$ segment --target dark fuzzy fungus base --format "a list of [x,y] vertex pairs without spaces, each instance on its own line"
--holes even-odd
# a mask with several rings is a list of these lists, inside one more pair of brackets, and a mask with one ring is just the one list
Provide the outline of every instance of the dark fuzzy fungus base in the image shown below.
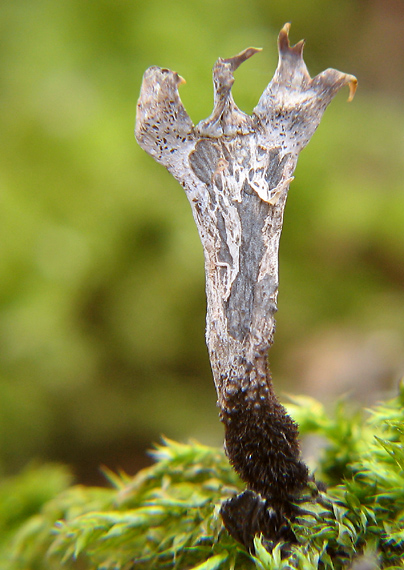
[[308,481],[308,470],[306,466],[300,459],[300,454],[297,425],[286,412],[284,408],[276,399],[272,391],[268,391],[268,396],[266,400],[257,402],[246,401],[245,393],[239,391],[226,402],[226,409],[221,411],[221,418],[225,426],[225,449],[230,462],[240,476],[247,484],[248,488],[267,498],[271,498],[281,504],[292,495],[304,489]]
[[272,550],[275,545],[280,541],[284,542],[286,547],[290,544],[296,543],[296,538],[290,527],[290,520],[294,519],[290,508],[288,513],[284,514],[279,508],[273,508],[270,501],[262,498],[258,493],[248,490],[232,498],[225,501],[222,506],[220,512],[225,526],[231,536],[236,540],[245,546],[249,553],[254,553],[254,536],[262,534],[264,544],[267,550]]
[[294,518],[296,510],[292,503],[307,486],[309,477],[308,468],[300,459],[300,454],[297,425],[278,401],[273,392],[270,377],[268,377],[266,387],[254,393],[239,391],[226,399],[226,409],[221,411],[221,419],[225,426],[225,449],[230,462],[250,490],[243,493],[227,501],[222,505],[221,513],[225,527],[231,535],[245,546],[248,551],[254,552],[253,540],[256,534],[262,534],[266,548],[270,549],[279,542],[292,543],[296,540],[288,522]]
[[[247,551],[254,555],[255,550],[253,537],[262,535],[262,544],[270,552],[277,544],[281,543],[281,554],[287,556],[290,552],[290,548],[293,544],[297,544],[297,540],[291,525],[299,515],[310,514],[304,508],[298,505],[309,502],[323,504],[324,498],[322,494],[326,492],[326,487],[323,483],[315,481],[314,476],[310,475],[307,479],[304,491],[292,493],[288,496],[284,493],[280,496],[274,493],[264,496],[252,490],[245,491],[223,502],[220,511],[225,528],[234,539],[244,545]],[[301,463],[303,470],[307,468]]]
[[279,63],[274,75],[261,97],[251,116],[244,114],[235,103],[231,92],[236,68],[260,50],[251,47],[229,59],[219,58],[213,68],[214,108],[210,117],[194,126],[179,97],[178,88],[184,80],[176,73],[166,68],[152,67],[145,72],[137,108],[135,135],[139,145],[176,178],[187,193],[204,251],[207,301],[206,338],[222,421],[225,427],[225,448],[231,464],[247,485],[248,491],[224,504],[222,508],[223,520],[230,533],[251,551],[255,534],[263,533],[268,548],[279,540],[293,540],[287,517],[293,514],[291,504],[308,482],[308,470],[300,458],[297,426],[275,397],[267,362],[267,352],[273,341],[278,290],[278,251],[287,194],[300,151],[306,146],[317,127],[326,108],[341,87],[349,84],[351,100],[356,88],[356,78],[330,68],[311,79],[303,59],[303,41],[290,47],[288,23],[281,31],[278,39]]

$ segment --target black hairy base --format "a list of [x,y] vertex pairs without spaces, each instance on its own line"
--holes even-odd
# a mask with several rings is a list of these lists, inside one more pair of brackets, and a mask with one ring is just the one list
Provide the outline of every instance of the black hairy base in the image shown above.
[[247,490],[231,499],[226,500],[223,504],[220,511],[226,529],[233,538],[245,546],[250,553],[254,553],[254,536],[263,534],[263,544],[268,551],[271,551],[277,543],[281,541],[285,543],[285,549],[290,544],[296,543],[296,538],[290,526],[290,520],[294,515],[289,512],[289,518],[279,509],[273,509],[269,500],[264,498],[254,491]]
[[264,545],[269,551],[279,542],[285,542],[285,549],[288,544],[296,542],[295,536],[290,526],[290,521],[298,514],[296,505],[302,492],[307,486],[310,479],[307,466],[301,461],[298,437],[298,426],[287,413],[285,409],[277,400],[268,376],[265,383],[268,389],[264,391],[265,399],[239,390],[227,398],[225,407],[221,412],[221,419],[225,426],[225,449],[230,462],[247,486],[246,491],[222,504],[221,513],[224,524],[230,535],[243,545],[250,552],[254,552],[254,536],[262,534],[264,538]]

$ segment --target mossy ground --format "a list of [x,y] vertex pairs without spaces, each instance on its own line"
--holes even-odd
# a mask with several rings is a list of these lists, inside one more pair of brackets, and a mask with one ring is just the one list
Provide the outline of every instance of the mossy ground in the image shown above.
[[307,501],[300,504],[304,512],[293,525],[299,543],[291,548],[285,558],[280,544],[269,554],[262,545],[260,537],[255,538],[256,555],[251,557],[223,528],[219,512],[221,502],[244,488],[228,463],[223,451],[196,443],[182,444],[167,440],[153,452],[156,463],[133,477],[108,473],[110,488],[72,486],[69,474],[60,466],[33,467],[11,479],[3,481],[0,487],[0,567],[8,570],[133,569],[221,570],[332,569],[349,568],[358,557],[366,557],[366,568],[404,568],[404,385],[397,397],[370,410],[365,420],[360,414],[348,414],[343,404],[338,405],[333,415],[327,414],[321,404],[309,398],[296,398],[289,409],[300,425],[302,435],[316,434],[324,439],[324,447],[316,469],[316,477],[329,486],[315,503],[308,489]]

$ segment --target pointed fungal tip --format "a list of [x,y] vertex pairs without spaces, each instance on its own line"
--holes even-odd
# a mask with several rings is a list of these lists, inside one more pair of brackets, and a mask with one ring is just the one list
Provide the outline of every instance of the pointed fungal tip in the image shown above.
[[289,37],[289,33],[291,25],[290,23],[286,23],[281,30],[278,37],[278,43],[279,51],[281,52],[286,51],[290,48]]
[[351,102],[353,99],[355,95],[357,88],[357,86],[358,82],[356,77],[354,76],[349,76],[349,93],[348,102]]
[[281,30],[278,37],[278,48],[280,54],[292,53],[301,57],[302,57],[305,40],[302,40],[293,46],[290,46],[289,33],[291,25],[290,23],[286,23]]
[[289,35],[289,34],[291,26],[291,22],[286,22],[288,23],[285,23],[281,31],[281,32],[285,32],[288,37]]
[[220,60],[224,63],[228,63],[231,67],[231,70],[234,71],[245,61],[251,57],[258,52],[262,51],[262,48],[249,47],[238,54],[230,58]]

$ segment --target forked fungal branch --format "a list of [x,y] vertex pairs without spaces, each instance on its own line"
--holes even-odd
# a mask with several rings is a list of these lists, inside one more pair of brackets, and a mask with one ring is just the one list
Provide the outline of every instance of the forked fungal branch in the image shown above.
[[268,363],[267,352],[273,341],[278,290],[278,251],[287,194],[300,151],[306,146],[317,127],[326,108],[341,87],[348,85],[350,89],[349,101],[353,98],[357,83],[356,78],[330,68],[315,77],[310,77],[303,59],[303,42],[290,46],[288,36],[290,25],[286,23],[278,38],[279,62],[273,78],[262,95],[251,116],[240,111],[232,97],[233,72],[245,61],[260,50],[249,48],[229,59],[218,59],[213,68],[214,108],[210,117],[194,126],[179,97],[178,87],[184,80],[172,70],[153,67],[146,70],[137,107],[136,138],[140,146],[167,169],[180,182],[188,197],[204,250],[205,260],[207,307],[206,338],[222,421],[225,427],[225,447],[230,463],[247,485],[248,491],[222,505],[222,517],[231,535],[251,549],[254,533],[262,532],[272,542],[281,538],[287,519],[292,516],[291,501],[308,483],[308,470],[300,458],[298,428],[274,394]]

